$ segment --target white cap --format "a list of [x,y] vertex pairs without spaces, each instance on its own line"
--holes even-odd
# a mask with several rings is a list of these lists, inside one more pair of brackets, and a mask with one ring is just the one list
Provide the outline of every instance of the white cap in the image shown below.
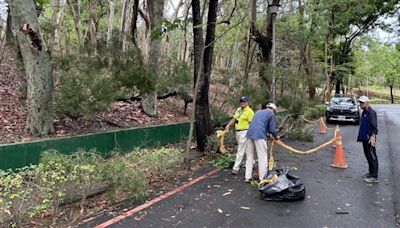
[[363,102],[364,103],[369,101],[369,98],[366,96],[362,96],[359,98],[359,102]]
[[266,107],[269,108],[270,108],[276,111],[277,109],[276,105],[273,103],[269,103],[269,105],[268,103]]

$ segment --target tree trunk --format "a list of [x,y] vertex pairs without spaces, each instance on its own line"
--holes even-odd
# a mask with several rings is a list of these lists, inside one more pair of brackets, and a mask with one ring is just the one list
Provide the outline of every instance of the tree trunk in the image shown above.
[[195,85],[197,78],[199,74],[200,66],[202,60],[201,57],[201,51],[203,48],[204,42],[202,24],[201,8],[200,4],[200,0],[192,0],[192,4],[193,26],[193,34],[194,42],[193,40],[194,49],[193,47],[194,59],[194,85]]
[[83,50],[82,49],[84,45],[82,33],[81,18],[81,0],[77,0],[76,2],[72,2],[72,0],[67,0],[68,3],[70,7],[71,11],[73,15],[74,25],[75,23],[75,29],[77,34],[77,38],[78,42],[79,50]]
[[133,0],[126,0],[125,5],[125,12],[124,14],[125,18],[123,19],[122,38],[122,51],[124,52],[128,50],[128,35],[130,35],[131,28],[131,24],[132,16],[131,12],[133,9]]
[[218,0],[210,0],[208,9],[207,30],[205,42],[204,58],[203,61],[204,69],[199,80],[199,90],[196,99],[196,136],[198,149],[203,152],[205,151],[207,144],[207,137],[213,134],[213,126],[210,113],[209,96],[209,88],[212,65],[213,60],[214,46],[215,33],[217,14],[218,4]]
[[19,0],[14,0],[10,2],[13,30],[16,31],[16,35],[24,65],[27,82],[27,97],[28,115],[26,128],[29,134],[36,135],[47,135],[53,131],[53,117],[51,109],[53,82],[52,68],[50,58],[47,47],[41,35],[35,8],[33,1]]
[[[311,38],[314,34],[315,29],[316,25],[316,16],[314,11],[311,18],[311,23],[309,33],[307,38],[301,39],[299,43],[299,48],[300,58],[306,74],[306,78],[308,89],[309,100],[312,101],[315,99],[316,89],[315,74],[314,65],[314,61],[312,57],[311,48],[310,46]],[[299,12],[300,16],[299,25],[300,30],[305,30],[304,15],[304,5],[301,0],[298,1],[299,7]],[[317,0],[315,3],[316,4],[320,3]]]
[[95,16],[96,12],[97,0],[89,0],[89,22],[88,28],[89,26],[90,47],[90,51],[92,56],[96,56],[97,54],[96,48],[97,46],[97,37],[96,33]]
[[136,39],[137,25],[137,21],[139,9],[139,0],[134,0],[132,12],[131,29],[131,39],[135,47],[139,48]]
[[393,91],[393,87],[391,84],[390,88],[391,102],[391,104],[394,104],[394,98]]
[[[142,107],[144,112],[148,115],[153,116],[157,114],[157,91],[156,87],[158,79],[159,69],[159,61],[161,50],[161,39],[157,37],[151,37],[149,47],[150,45],[149,53],[148,66],[150,70],[150,75],[149,75],[152,79],[153,85],[152,92],[145,94],[142,103]],[[161,26],[161,21],[163,17],[164,0],[147,0],[147,5],[149,13],[150,28],[149,30],[151,34],[157,26]]]
[[108,26],[107,33],[107,47],[109,47],[110,42],[112,38],[113,28],[114,21],[115,5],[115,0],[109,0],[110,11],[109,12]]

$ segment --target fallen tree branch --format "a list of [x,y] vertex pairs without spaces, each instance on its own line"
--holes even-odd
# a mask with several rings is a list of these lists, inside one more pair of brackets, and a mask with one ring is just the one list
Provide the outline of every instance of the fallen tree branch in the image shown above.
[[[169,92],[165,94],[161,95],[157,95],[157,99],[160,100],[166,99],[170,97],[176,97],[174,96],[181,98],[184,102],[184,115],[187,115],[187,109],[189,104],[193,102],[193,98],[188,94],[184,92],[180,92],[174,91],[173,92]],[[131,96],[133,97],[125,98],[119,98],[115,101],[129,102],[138,101],[142,101],[143,98],[139,96]]]

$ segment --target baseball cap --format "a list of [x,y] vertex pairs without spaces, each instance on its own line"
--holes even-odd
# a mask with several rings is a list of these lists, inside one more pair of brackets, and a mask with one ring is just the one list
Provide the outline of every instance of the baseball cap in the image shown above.
[[369,98],[366,96],[362,96],[359,98],[359,102],[360,102],[364,103],[369,101]]
[[272,109],[276,111],[277,110],[277,106],[273,103],[269,103],[267,106],[267,108],[268,108]]
[[243,96],[240,98],[240,102],[249,102],[249,98],[247,96]]

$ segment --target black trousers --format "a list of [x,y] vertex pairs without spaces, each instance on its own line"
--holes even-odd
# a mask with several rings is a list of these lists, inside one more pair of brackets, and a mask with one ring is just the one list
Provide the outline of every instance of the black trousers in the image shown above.
[[378,159],[376,153],[376,148],[377,147],[373,146],[367,142],[363,142],[363,148],[365,156],[368,162],[369,168],[369,172],[371,176],[377,178],[378,176]]

